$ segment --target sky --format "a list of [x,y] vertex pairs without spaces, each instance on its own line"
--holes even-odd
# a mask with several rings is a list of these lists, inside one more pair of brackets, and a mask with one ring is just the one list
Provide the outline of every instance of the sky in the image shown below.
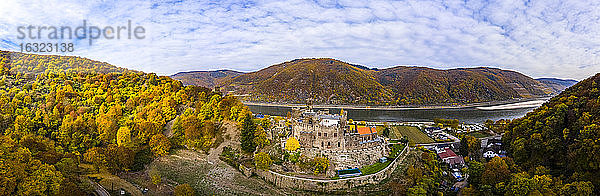
[[[73,43],[75,51],[62,53],[38,53],[80,56],[110,63],[117,66],[165,75],[169,75],[183,71],[230,69],[241,71],[255,71],[271,65],[299,58],[328,57],[375,68],[383,68],[401,65],[414,65],[445,69],[451,68],[488,66],[518,71],[532,77],[551,77],[581,80],[600,72],[600,1],[593,0],[561,1],[548,0],[532,1],[499,0],[495,1],[408,1],[324,0],[304,1],[300,0],[282,1],[128,1],[85,1],[53,0],[45,1],[3,0],[0,4],[0,50],[20,51],[20,44],[45,42],[56,43]],[[89,39],[50,39],[42,33],[43,39],[19,38],[18,27],[66,26],[74,28],[82,25],[85,19],[87,26],[110,27],[126,26],[130,20],[132,25],[144,27],[144,39],[98,39],[89,44]]]

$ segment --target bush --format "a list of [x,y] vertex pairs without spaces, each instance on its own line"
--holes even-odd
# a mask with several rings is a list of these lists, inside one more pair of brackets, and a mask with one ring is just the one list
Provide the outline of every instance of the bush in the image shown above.
[[174,190],[174,195],[177,196],[192,196],[196,195],[195,192],[195,191],[190,185],[186,183],[187,184],[181,184],[176,186]]
[[239,151],[230,147],[231,146],[227,146],[223,147],[223,150],[219,158],[223,161],[227,163],[231,166],[235,168],[237,168],[237,164],[239,164],[239,157],[240,159]]
[[267,153],[263,152],[258,152],[260,153],[255,154],[254,158],[255,166],[258,168],[256,169],[268,170],[273,162],[269,155]]
[[327,158],[323,157],[315,157],[312,162],[313,167],[313,171],[315,175],[319,174],[320,173],[325,173],[329,165],[329,161]]

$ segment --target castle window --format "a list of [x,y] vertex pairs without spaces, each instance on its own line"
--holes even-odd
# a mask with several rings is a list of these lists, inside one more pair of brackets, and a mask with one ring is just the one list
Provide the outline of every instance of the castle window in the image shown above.
[[340,147],[340,142],[338,142],[338,147]]
[[327,137],[327,133],[324,133],[324,137]]
[[337,137],[337,133],[334,133],[334,137]]
[[321,132],[318,132],[318,136],[321,137]]
[[330,142],[328,142],[328,146],[330,146]]
[[322,140],[321,147],[324,147],[324,142]]

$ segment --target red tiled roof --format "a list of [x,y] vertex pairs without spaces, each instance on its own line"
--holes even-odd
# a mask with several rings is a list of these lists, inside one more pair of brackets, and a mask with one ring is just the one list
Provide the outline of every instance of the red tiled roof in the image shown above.
[[444,152],[438,153],[438,156],[442,159],[444,159],[450,157],[454,157],[458,156],[451,150],[452,149],[446,148]]
[[376,128],[372,127],[361,127],[357,129],[358,133],[361,135],[375,133],[377,133]]
[[464,164],[464,159],[462,157],[458,156],[457,157],[451,158],[449,160],[449,164],[453,165],[458,164]]

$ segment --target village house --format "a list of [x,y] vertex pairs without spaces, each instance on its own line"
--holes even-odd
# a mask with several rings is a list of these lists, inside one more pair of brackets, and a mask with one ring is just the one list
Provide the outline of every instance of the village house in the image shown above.
[[459,155],[455,154],[456,153],[449,148],[446,148],[439,150],[437,153],[439,157],[442,161],[450,166],[450,168],[460,168],[464,167],[465,163],[463,157]]
[[501,137],[500,135],[499,137],[486,139],[482,140],[481,148],[483,153],[482,156],[485,158],[489,159],[497,156],[500,157],[504,157],[506,156],[506,152],[503,148]]

